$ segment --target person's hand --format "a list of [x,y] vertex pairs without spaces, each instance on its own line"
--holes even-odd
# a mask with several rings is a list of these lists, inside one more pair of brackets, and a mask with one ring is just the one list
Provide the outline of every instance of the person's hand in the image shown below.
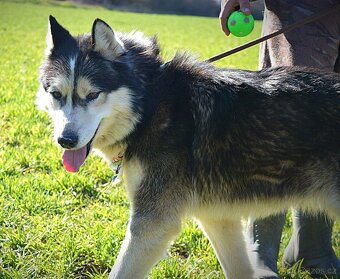
[[227,19],[229,16],[234,10],[236,6],[240,6],[240,10],[246,15],[250,15],[251,13],[249,0],[221,0],[221,11],[219,16],[220,22],[221,27],[224,33],[228,36],[230,35],[230,32],[227,26]]

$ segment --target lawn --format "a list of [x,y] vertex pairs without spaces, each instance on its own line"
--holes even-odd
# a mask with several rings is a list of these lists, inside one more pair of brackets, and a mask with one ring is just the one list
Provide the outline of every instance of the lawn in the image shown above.
[[[54,143],[51,135],[52,127],[47,115],[37,110],[34,105],[35,95],[38,84],[38,69],[44,53],[48,14],[52,14],[74,34],[90,31],[94,19],[98,17],[106,21],[116,30],[127,31],[138,29],[149,35],[157,34],[164,58],[168,60],[179,50],[186,50],[201,59],[205,59],[216,54],[234,47],[259,36],[261,23],[257,22],[254,32],[245,39],[227,38],[220,32],[217,18],[211,18],[127,13],[92,7],[84,7],[80,8],[66,2],[61,5],[43,1],[17,2],[0,1],[0,29],[1,33],[0,54],[0,234],[0,278],[106,278],[116,258],[126,228],[129,208],[123,183],[116,185],[110,183],[112,172],[108,166],[98,158],[91,156],[77,174],[66,173],[61,163],[61,150]],[[193,222],[189,220],[183,225],[183,232],[171,247],[166,258],[159,263],[152,271],[151,278],[223,278],[223,274],[216,258],[207,240]],[[256,69],[258,48],[255,47],[216,63],[217,66],[251,69]],[[338,256],[340,256],[340,228],[338,224],[334,230],[333,237]],[[287,220],[282,243],[286,245],[290,230],[291,222]],[[306,278],[301,272],[292,278]],[[282,270],[284,276],[290,278],[287,271]]]

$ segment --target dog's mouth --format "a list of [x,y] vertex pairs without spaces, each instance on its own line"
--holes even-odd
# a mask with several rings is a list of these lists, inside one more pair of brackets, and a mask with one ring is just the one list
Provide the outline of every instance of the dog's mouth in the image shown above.
[[84,163],[91,150],[91,146],[92,142],[95,137],[99,127],[99,124],[93,136],[89,142],[84,146],[83,147],[78,149],[72,150],[65,149],[62,156],[62,162],[64,166],[65,169],[69,172],[77,172]]

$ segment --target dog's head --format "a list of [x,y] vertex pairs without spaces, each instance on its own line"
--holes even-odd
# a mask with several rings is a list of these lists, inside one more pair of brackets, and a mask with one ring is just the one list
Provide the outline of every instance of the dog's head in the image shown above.
[[37,96],[37,103],[38,107],[48,112],[54,123],[54,137],[58,144],[64,148],[63,161],[65,168],[69,171],[76,172],[84,162],[92,146],[99,148],[104,137],[108,146],[120,141],[130,133],[138,121],[139,116],[134,107],[133,93],[127,85],[127,63],[121,63],[126,50],[123,43],[106,23],[98,19],[94,22],[91,34],[74,37],[56,21],[55,17],[50,16],[47,40],[46,58],[41,67],[40,76],[40,86]]

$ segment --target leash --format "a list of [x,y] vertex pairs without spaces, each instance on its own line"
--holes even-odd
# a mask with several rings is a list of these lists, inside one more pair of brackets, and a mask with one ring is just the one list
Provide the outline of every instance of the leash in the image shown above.
[[340,4],[337,4],[332,6],[317,14],[312,15],[305,18],[297,22],[287,26],[277,31],[271,33],[267,35],[254,40],[235,48],[225,52],[221,53],[210,58],[204,61],[205,62],[211,63],[231,55],[251,47],[262,42],[279,35],[283,33],[286,33],[303,26],[307,24],[318,20],[326,16],[339,10],[340,8]]

